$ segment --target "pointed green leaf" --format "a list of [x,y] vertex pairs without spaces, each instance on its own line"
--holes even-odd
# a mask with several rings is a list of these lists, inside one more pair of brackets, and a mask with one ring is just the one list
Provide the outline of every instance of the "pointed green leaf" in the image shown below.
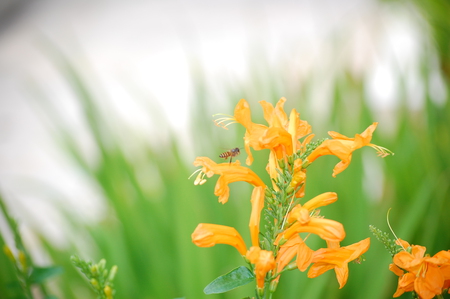
[[45,280],[53,276],[61,274],[63,271],[62,267],[56,266],[52,266],[54,267],[34,267],[32,272],[30,278],[31,283],[41,283]]
[[204,292],[206,294],[214,294],[223,293],[244,285],[249,283],[254,280],[254,275],[247,267],[241,266],[217,278],[205,287]]

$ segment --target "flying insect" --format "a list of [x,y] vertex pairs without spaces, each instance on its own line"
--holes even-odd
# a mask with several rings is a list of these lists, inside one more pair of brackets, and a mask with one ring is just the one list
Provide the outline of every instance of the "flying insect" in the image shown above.
[[232,161],[232,158],[238,156],[240,153],[240,149],[238,148],[234,148],[229,150],[225,152],[224,152],[219,155],[220,158],[226,159],[230,158],[230,165]]

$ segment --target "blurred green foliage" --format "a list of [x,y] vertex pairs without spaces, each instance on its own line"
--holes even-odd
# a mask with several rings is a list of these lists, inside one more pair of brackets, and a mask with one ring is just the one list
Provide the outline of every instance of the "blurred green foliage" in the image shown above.
[[[236,182],[231,187],[230,201],[225,205],[219,204],[213,193],[214,179],[201,186],[195,186],[188,178],[195,168],[191,164],[195,156],[185,159],[185,148],[174,131],[164,140],[143,140],[130,131],[126,135],[126,143],[133,144],[134,152],[130,152],[116,128],[122,125],[95,97],[85,80],[68,60],[60,58],[59,65],[78,100],[82,114],[95,145],[95,161],[87,157],[73,136],[69,125],[55,113],[49,113],[53,120],[55,137],[70,156],[98,188],[105,199],[108,214],[97,223],[86,225],[61,205],[60,209],[72,226],[68,234],[89,236],[89,250],[80,253],[75,239],[69,248],[60,249],[41,237],[43,245],[55,264],[65,268],[53,287],[61,298],[94,298],[83,278],[70,263],[71,254],[85,255],[94,252],[90,259],[104,258],[121,269],[115,278],[116,298],[242,298],[252,294],[254,286],[248,285],[225,294],[203,295],[203,288],[215,278],[242,264],[241,258],[234,248],[221,246],[205,249],[192,244],[190,236],[198,222],[208,222],[233,226],[240,231],[249,245],[248,224],[250,209],[250,187]],[[371,149],[365,148],[353,155],[351,166],[335,178],[330,176],[337,159],[331,156],[320,158],[308,172],[306,200],[326,191],[338,192],[339,202],[323,209],[326,216],[343,223],[347,233],[344,246],[371,236],[372,244],[361,265],[351,265],[348,283],[341,291],[332,272],[311,280],[298,271],[287,272],[281,279],[275,298],[361,298],[372,299],[391,298],[396,289],[397,277],[388,270],[391,256],[369,232],[370,223],[387,232],[386,213],[391,208],[391,223],[398,236],[414,244],[425,245],[429,254],[450,249],[450,154],[450,106],[449,73],[442,67],[446,87],[446,101],[441,105],[432,98],[429,57],[422,57],[420,75],[425,88],[422,108],[414,110],[409,107],[406,89],[400,77],[397,82],[400,87],[399,105],[395,109],[394,123],[380,124],[372,142],[388,148],[396,155],[379,160]],[[345,69],[339,70],[333,79],[330,100],[324,110],[330,109],[328,117],[322,117],[313,108],[312,95],[322,74],[317,74],[306,81],[298,82],[289,78],[290,72],[282,68],[261,73],[255,70],[253,81],[243,86],[228,86],[222,100],[224,110],[218,108],[217,102],[208,100],[214,95],[209,89],[200,68],[193,67],[195,91],[191,114],[192,119],[191,136],[196,156],[218,157],[224,146],[242,146],[243,129],[236,125],[226,131],[213,125],[211,113],[232,113],[234,105],[241,98],[246,98],[252,107],[254,120],[262,122],[262,114],[256,101],[263,99],[274,103],[282,96],[287,97],[287,108],[296,108],[304,119],[311,123],[317,138],[326,137],[326,131],[333,130],[349,136],[361,132],[371,123],[379,120],[380,113],[369,108],[364,80]],[[252,169],[268,182],[264,162],[252,165]],[[5,282],[4,272],[13,270],[2,266],[0,270],[0,292]],[[266,161],[268,152],[255,152],[255,161]],[[438,48],[443,62],[449,52]],[[149,117],[157,118],[159,111],[148,110]],[[443,25],[447,34],[450,26],[445,18]],[[169,124],[161,119],[162,128]],[[246,157],[243,153],[239,158],[243,162]],[[409,293],[400,298],[410,298]],[[6,258],[0,254],[0,262]]]

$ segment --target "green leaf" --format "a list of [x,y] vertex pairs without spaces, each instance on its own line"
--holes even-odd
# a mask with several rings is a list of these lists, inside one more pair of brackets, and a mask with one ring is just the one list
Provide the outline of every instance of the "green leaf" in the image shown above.
[[50,267],[34,267],[30,277],[30,282],[33,283],[41,283],[45,280],[53,276],[61,274],[63,271],[62,267],[57,266],[54,266]]
[[254,280],[254,275],[247,267],[241,266],[217,278],[205,287],[204,292],[206,294],[214,294],[223,293],[244,285],[249,283]]

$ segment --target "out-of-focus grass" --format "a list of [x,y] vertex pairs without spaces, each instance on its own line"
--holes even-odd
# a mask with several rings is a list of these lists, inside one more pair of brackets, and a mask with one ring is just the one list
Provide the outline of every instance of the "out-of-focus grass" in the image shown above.
[[[205,296],[202,292],[205,285],[218,276],[243,263],[234,248],[219,245],[208,249],[195,247],[189,237],[199,221],[235,226],[249,242],[248,225],[250,206],[249,200],[250,190],[245,184],[232,184],[230,200],[226,205],[219,204],[213,193],[215,179],[211,179],[204,186],[195,186],[187,179],[194,169],[191,162],[182,158],[184,145],[179,142],[176,134],[172,133],[167,144],[157,140],[142,140],[130,131],[125,142],[134,144],[135,151],[131,155],[114,129],[120,126],[115,117],[106,113],[74,66],[63,59],[60,67],[77,98],[96,149],[95,161],[85,156],[81,147],[74,139],[67,123],[53,114],[57,138],[66,151],[91,180],[95,183],[106,200],[108,215],[97,223],[88,226],[72,216],[70,212],[61,207],[72,226],[73,235],[87,235],[88,245],[95,256],[83,256],[76,245],[62,250],[43,240],[46,249],[56,265],[64,266],[65,271],[56,282],[62,298],[88,298],[89,292],[81,277],[70,264],[70,255],[75,254],[94,260],[105,258],[110,265],[116,264],[119,268],[115,281],[118,298],[241,298],[252,294],[254,286],[249,285],[226,294]],[[367,147],[355,153],[350,167],[335,178],[330,177],[337,158],[329,156],[317,160],[308,171],[306,200],[326,191],[338,192],[339,200],[331,206],[323,208],[323,214],[344,224],[347,234],[343,246],[371,236],[368,227],[370,223],[386,231],[386,212],[391,207],[391,222],[398,236],[412,243],[426,246],[430,254],[450,249],[450,219],[447,214],[450,209],[450,155],[450,106],[448,86],[444,105],[436,104],[430,96],[428,57],[423,57],[422,82],[425,86],[424,105],[421,110],[411,110],[407,104],[406,90],[402,90],[391,134],[384,134],[382,121],[374,135],[373,143],[384,146],[395,152],[395,156],[383,159],[375,158],[375,153]],[[208,88],[200,73],[196,77],[196,91],[192,114],[192,136],[196,153],[218,158],[223,146],[233,147],[242,145],[243,130],[236,125],[225,131],[213,125],[210,115],[219,112],[232,114],[233,105],[241,98],[246,98],[251,104],[255,120],[263,121],[257,100],[277,101],[281,96],[288,96],[287,106],[296,108],[304,119],[310,122],[319,138],[326,136],[326,131],[333,130],[349,136],[361,132],[379,116],[368,108],[364,82],[343,70],[333,79],[333,91],[330,95],[330,117],[325,118],[314,113],[311,107],[313,82],[303,83],[297,87],[282,70],[268,74],[260,74],[246,86],[230,89],[227,98],[228,111],[217,111],[216,103],[208,100],[210,96]],[[397,277],[387,269],[391,257],[372,236],[372,245],[361,265],[351,264],[348,284],[340,291],[332,271],[311,281],[305,274],[294,270],[282,277],[275,298],[390,298],[396,289]],[[265,162],[251,165],[255,171],[264,177]],[[265,161],[267,152],[257,152],[254,161]],[[381,171],[381,176],[370,175],[377,166]],[[373,188],[379,188],[380,198],[373,195]],[[149,111],[149,117],[154,117],[157,112]],[[239,159],[245,161],[245,153]]]

